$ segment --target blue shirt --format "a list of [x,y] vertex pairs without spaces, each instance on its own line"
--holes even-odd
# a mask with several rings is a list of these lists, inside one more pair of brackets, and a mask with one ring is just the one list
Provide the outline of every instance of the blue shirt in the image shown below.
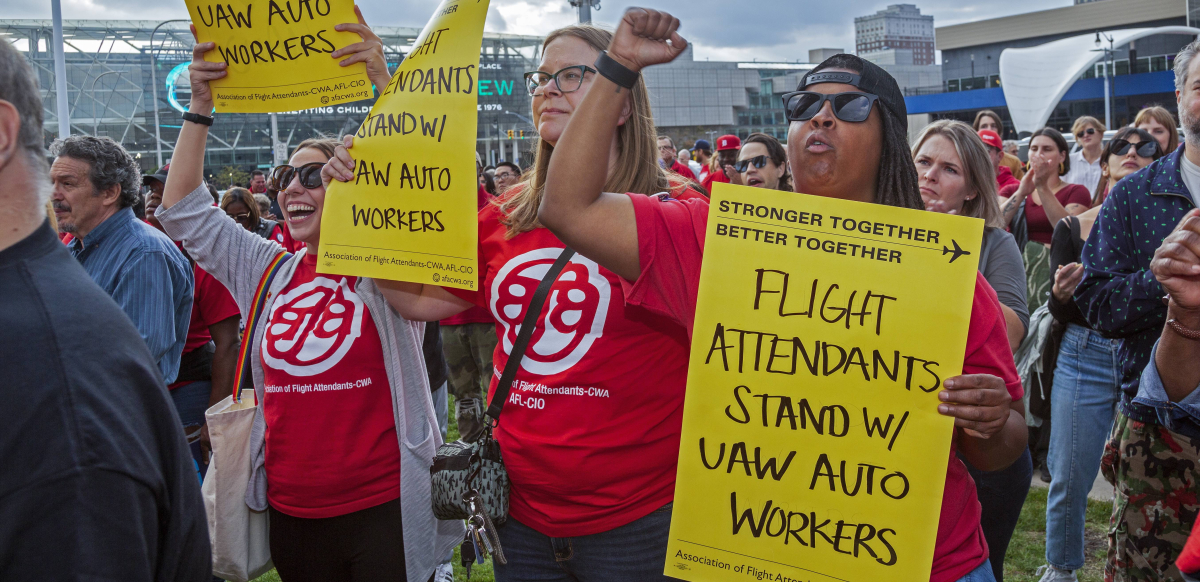
[[1200,438],[1200,389],[1195,389],[1179,402],[1172,402],[1167,394],[1155,361],[1153,357],[1158,347],[1157,343],[1152,350],[1150,363],[1146,367],[1141,375],[1138,393],[1133,401],[1137,405],[1145,406],[1154,410],[1159,424],[1171,431],[1193,438]]
[[70,250],[96,284],[111,296],[134,324],[156,361],[167,385],[173,383],[177,375],[188,328],[193,301],[193,272],[189,262],[169,238],[151,226],[137,219],[130,208],[124,208],[104,221],[84,237],[73,240]]
[[1185,148],[1182,144],[1177,150],[1118,182],[1108,195],[1080,256],[1085,273],[1074,295],[1075,301],[1092,327],[1106,336],[1121,339],[1118,354],[1122,364],[1122,394],[1120,409],[1129,417],[1142,422],[1158,422],[1154,408],[1143,403],[1134,402],[1142,372],[1150,362],[1153,348],[1165,325],[1167,310],[1163,300],[1165,292],[1149,269],[1155,252],[1188,211],[1196,206],[1182,179],[1180,163]]

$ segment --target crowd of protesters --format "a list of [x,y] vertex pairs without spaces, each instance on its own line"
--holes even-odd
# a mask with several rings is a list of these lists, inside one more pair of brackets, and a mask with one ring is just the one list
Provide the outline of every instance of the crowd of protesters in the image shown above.
[[[463,525],[433,516],[428,470],[452,413],[464,442],[494,434],[512,482],[510,516],[497,532],[508,560],[494,564],[497,580],[656,580],[664,577],[688,362],[711,191],[716,182],[978,218],[984,223],[962,375],[944,380],[938,412],[955,420],[930,581],[1003,582],[1005,557],[1033,478],[1048,481],[1044,582],[1075,580],[1084,564],[1086,500],[1099,471],[1114,488],[1104,579],[1114,581],[1191,580],[1200,573],[1200,498],[1200,77],[1199,40],[1174,59],[1179,121],[1163,106],[1148,107],[1112,134],[1093,116],[1074,119],[1070,141],[1051,126],[1031,132],[1025,153],[1013,151],[1002,115],[980,110],[972,122],[935,120],[910,141],[904,94],[885,70],[853,55],[835,55],[812,69],[783,100],[789,128],[786,144],[763,132],[695,140],[689,150],[656,130],[640,70],[672,60],[687,48],[676,18],[651,9],[630,9],[614,33],[585,25],[563,27],[545,37],[537,70],[524,75],[538,134],[532,166],[477,160],[478,290],[316,273],[326,186],[354,178],[354,137],[307,139],[285,163],[217,196],[202,175],[214,81],[226,75],[226,63],[205,61],[213,43],[196,44],[190,69],[192,99],[169,166],[145,177],[122,146],[106,138],[71,136],[43,149],[41,96],[28,64],[7,42],[0,45],[0,346],[8,387],[0,397],[0,577],[10,579],[210,580],[210,547],[199,487],[209,461],[205,411],[231,393],[243,344],[257,401],[245,504],[270,516],[270,555],[284,582],[343,580],[451,580],[448,554],[462,539]],[[556,261],[566,264],[552,288],[582,314],[575,327],[591,349],[547,343],[521,359],[515,382],[604,388],[611,398],[556,397],[553,410],[512,406],[494,427],[484,416],[542,275]],[[345,26],[364,40],[331,56],[365,64],[374,86],[386,86],[390,75],[381,44],[361,19]],[[328,393],[284,389],[313,381],[357,387]],[[261,319],[245,323],[263,282],[268,303]],[[585,283],[603,297],[573,292]],[[333,335],[312,335],[310,321]]]

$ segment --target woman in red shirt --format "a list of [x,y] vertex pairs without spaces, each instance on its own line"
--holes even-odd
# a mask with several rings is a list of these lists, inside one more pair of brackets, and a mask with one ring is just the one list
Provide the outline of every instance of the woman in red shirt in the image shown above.
[[[571,246],[622,277],[629,306],[647,308],[692,328],[708,210],[707,204],[611,193],[596,170],[594,160],[605,155],[591,144],[604,143],[613,133],[620,111],[619,100],[611,98],[625,89],[606,78],[597,78],[595,96],[585,99],[550,166],[539,216],[545,225]],[[932,582],[994,581],[979,520],[980,508],[972,482],[955,449],[977,466],[989,470],[1007,467],[1026,449],[1026,430],[1020,404],[1021,392],[996,295],[980,276],[976,283],[963,375],[946,380],[938,412],[955,418],[956,433],[950,457],[931,577]],[[789,101],[789,153],[797,192],[912,208],[923,208],[912,159],[908,151],[903,96],[893,78],[876,66],[851,55],[837,55],[818,66],[800,82],[810,96],[871,91],[877,100],[864,95],[853,101],[863,107],[833,110],[832,102],[820,102],[820,109]],[[664,13],[634,8],[627,11],[607,52],[632,72],[674,59],[687,45],[676,31],[679,21]],[[812,77],[818,71],[850,73],[856,85],[839,83],[826,76]]]
[[[510,517],[498,532],[508,564],[493,564],[500,582],[572,576],[600,580],[662,580],[674,489],[689,344],[684,326],[642,308],[628,306],[618,275],[577,254],[567,265],[551,289],[495,432],[512,482]],[[493,359],[495,370],[504,370],[533,292],[565,246],[536,220],[548,165],[566,126],[599,78],[593,66],[612,34],[592,26],[568,26],[547,36],[538,70],[525,74],[539,137],[536,162],[526,178],[479,212],[479,293],[408,283],[382,283],[392,305],[407,319],[438,321],[477,305],[489,309],[496,320],[497,345]],[[707,199],[659,167],[648,93],[641,83],[619,100],[617,120],[592,168],[608,188],[702,201]],[[351,180],[354,163],[349,150],[340,148],[323,172],[327,179]],[[489,388],[489,400],[500,378],[496,373]]]
[[[245,501],[253,510],[270,512],[270,555],[283,582],[405,580],[425,582],[463,534],[462,522],[437,520],[433,514],[428,468],[440,439],[421,349],[425,325],[396,316],[371,279],[316,272],[325,192],[318,173],[333,153],[337,140],[309,138],[298,145],[287,164],[274,168],[270,179],[292,234],[308,247],[279,264],[268,290],[264,310],[254,329],[246,329],[257,410],[248,455],[252,470]],[[283,250],[277,242],[262,238],[213,205],[202,178],[207,125],[187,120],[180,131],[161,205],[155,214],[167,234],[182,244],[193,260],[227,288],[244,314],[252,308],[261,280]],[[358,24],[340,24],[335,28],[360,34],[364,41],[331,53],[344,65],[365,61],[367,74],[377,88],[390,80],[380,40],[359,17]],[[214,43],[196,44],[190,69],[192,95],[189,112],[201,116],[213,116],[213,94],[208,82],[225,76],[227,64],[204,60]]]

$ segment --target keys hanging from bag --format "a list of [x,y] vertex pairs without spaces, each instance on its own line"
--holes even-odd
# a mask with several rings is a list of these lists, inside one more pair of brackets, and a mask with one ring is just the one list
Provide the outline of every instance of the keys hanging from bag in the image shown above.
[[486,413],[485,436],[475,444],[459,441],[444,444],[437,450],[431,468],[433,512],[439,520],[468,519],[468,532],[462,547],[463,566],[467,568],[469,560],[480,560],[491,552],[500,563],[506,563],[495,526],[503,523],[508,517],[510,484],[498,443],[493,439],[492,431],[499,424],[500,416],[548,295],[554,283],[574,254],[573,249],[565,248],[544,276],[532,297],[522,320],[520,330]]

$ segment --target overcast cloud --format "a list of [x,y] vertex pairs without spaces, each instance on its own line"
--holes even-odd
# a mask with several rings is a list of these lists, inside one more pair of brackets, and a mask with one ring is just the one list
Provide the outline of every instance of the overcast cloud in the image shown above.
[[[674,12],[682,21],[681,33],[695,45],[696,59],[729,60],[806,61],[808,49],[826,47],[854,50],[853,17],[872,13],[889,5],[888,0],[754,0],[750,3],[726,0],[647,0],[644,4]],[[564,0],[493,0],[487,27],[489,31],[539,35],[576,20],[576,11]],[[967,0],[913,0],[924,14],[932,14],[939,26],[1070,5],[1072,0],[1008,0],[1004,2]],[[61,0],[65,19],[128,19],[151,20],[187,17],[182,0]],[[422,27],[439,0],[357,0],[370,24]],[[0,18],[50,18],[49,1],[0,0]],[[603,3],[601,9],[592,13],[595,23],[612,27],[627,6],[644,3],[621,0]]]

